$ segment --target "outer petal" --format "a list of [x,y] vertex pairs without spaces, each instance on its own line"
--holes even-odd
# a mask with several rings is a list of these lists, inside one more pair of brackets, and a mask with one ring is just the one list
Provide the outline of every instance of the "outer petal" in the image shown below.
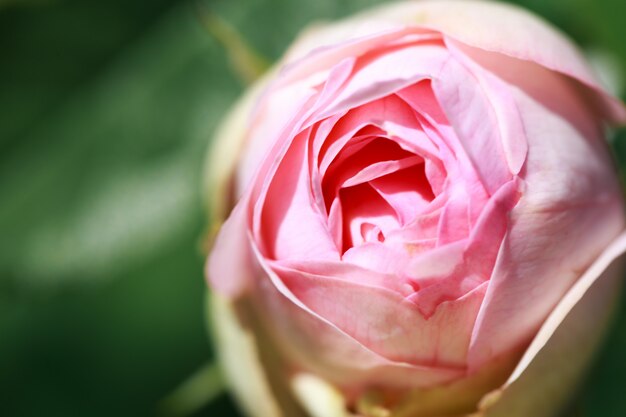
[[230,301],[218,295],[212,295],[208,301],[209,313],[211,320],[214,342],[216,343],[219,360],[228,383],[241,406],[248,416],[255,417],[302,417],[306,416],[291,396],[284,380],[285,364],[276,356],[267,340],[263,341],[259,339],[259,328],[247,305]]
[[267,82],[267,77],[263,77],[240,98],[236,101],[219,126],[213,138],[207,157],[204,175],[206,195],[211,218],[213,222],[221,223],[228,213],[232,206],[234,197],[230,189],[233,184],[236,167],[248,136],[248,126],[253,108]]
[[236,182],[236,192],[239,196],[250,187],[256,177],[262,178],[271,174],[271,170],[275,168],[275,161],[280,160],[284,151],[297,131],[295,126],[301,120],[317,93],[315,87],[320,80],[306,79],[295,85],[290,85],[289,88],[276,89],[270,84],[258,100],[250,121],[246,127],[248,132],[245,147],[242,151],[240,162],[238,166]]
[[449,57],[448,51],[442,45],[416,44],[397,49],[379,52],[379,56],[358,61],[359,67],[352,75],[346,83],[344,88],[337,92],[337,96],[324,108],[320,118],[326,117],[370,102],[412,85],[421,80],[431,78],[437,74],[440,68]]
[[411,1],[378,8],[353,18],[355,22],[369,19],[395,22],[408,25],[416,25],[440,31],[447,36],[470,46],[537,63],[549,69],[568,75],[594,90],[599,96],[599,104],[609,119],[615,122],[626,122],[626,110],[620,102],[605,92],[580,52],[565,36],[548,23],[521,8],[508,4],[488,1],[433,0],[429,1]]
[[[485,95],[483,87],[475,81],[476,76],[462,67],[456,60],[450,59],[442,69],[441,73],[433,84],[433,88],[438,99],[451,124],[457,133],[458,139],[480,176],[483,183],[490,194],[495,193],[498,188],[511,179],[511,172],[508,167],[498,127],[499,123],[490,101]],[[525,140],[524,136],[520,135],[519,140]]]
[[[625,226],[621,193],[598,123],[589,112],[587,105],[575,92],[566,78],[535,64],[471,48],[465,48],[464,52],[486,69],[511,86],[511,93],[517,105],[529,144],[527,160],[521,175],[526,184],[524,195],[511,214],[511,226],[502,248],[477,324],[470,352],[470,367],[475,368],[499,351],[513,348],[529,341],[547,315],[580,275]],[[529,297],[533,298],[532,306],[524,301]],[[509,330],[513,324],[517,330],[513,335]],[[555,242],[555,236],[563,238]]]
[[[258,280],[255,290],[259,302],[257,308],[264,312],[261,319],[265,321],[265,330],[275,341],[282,354],[289,358],[295,366],[305,371],[311,371],[339,386],[347,386],[356,391],[373,384],[382,386],[403,388],[424,385],[436,385],[455,380],[464,375],[461,369],[412,365],[405,362],[394,362],[371,350],[334,324],[312,310],[295,296],[263,259],[259,259],[267,275],[266,279]],[[289,320],[273,320],[274,317],[289,317]]]
[[[257,202],[259,214],[258,223],[254,225],[255,241],[264,251],[265,256],[276,259],[300,259],[308,257],[315,259],[339,259],[336,246],[325,224],[325,220],[318,207],[314,203],[311,193],[309,173],[307,165],[308,157],[308,134],[304,132],[293,140],[291,146],[285,154],[272,178],[268,180],[267,193],[263,197],[263,207]],[[311,248],[310,241],[315,241],[315,246]]]
[[[313,374],[305,372],[293,372],[293,366],[283,361],[284,357],[277,356],[278,351],[264,332],[251,304],[241,301],[230,301],[218,295],[212,295],[208,304],[213,334],[222,368],[228,383],[239,404],[250,417],[358,417],[346,408],[346,403],[355,400],[358,416],[371,415],[376,412],[391,412],[390,416],[458,416],[468,410],[473,410],[482,393],[502,383],[506,377],[501,370],[510,369],[509,363],[517,358],[503,358],[487,367],[480,373],[451,384],[423,390],[412,390],[399,400],[393,410],[386,410],[375,402],[396,398],[398,391],[370,391],[363,394],[356,392],[342,392],[340,388]],[[390,368],[375,368],[372,375],[392,372],[397,382],[401,382],[407,376],[400,367]],[[455,398],[454,402],[443,399]]]
[[221,228],[215,241],[206,265],[206,276],[214,290],[225,296],[233,298],[240,296],[249,288],[254,278],[256,271],[248,238],[247,199],[243,198],[237,205]]
[[509,379],[501,389],[488,395],[482,402],[483,417],[548,417],[565,404],[589,361],[603,334],[612,312],[623,278],[624,253],[626,252],[626,233],[622,233],[603,253],[598,259],[583,275],[560,302],[545,322]]
[[262,417],[279,417],[283,415],[273,395],[268,381],[260,362],[258,355],[258,350],[253,336],[242,327],[231,303],[219,296],[212,296],[210,302],[209,317],[212,318],[213,338],[217,348],[217,352],[221,366],[229,385],[247,415]]
[[[496,2],[479,0],[424,0],[403,2],[381,6],[329,26],[319,25],[306,32],[294,45],[287,55],[286,62],[305,61],[312,65],[298,65],[299,69],[293,74],[308,73],[320,70],[320,66],[330,66],[352,52],[363,53],[364,48],[370,48],[403,35],[412,29],[423,32],[423,28],[442,32],[446,36],[467,45],[527,61],[533,62],[577,80],[595,93],[588,98],[596,103],[602,114],[611,121],[618,123],[626,123],[626,110],[620,102],[605,92],[580,52],[563,34],[546,22],[526,11],[513,5]],[[311,55],[314,59],[302,58],[315,48],[319,48],[317,52]],[[338,45],[342,46],[334,51],[326,45]],[[383,36],[371,36],[378,32]],[[364,37],[357,41],[356,37]]]
[[[362,285],[349,280],[314,274],[274,265],[273,269],[298,300],[371,350],[393,361],[421,364],[425,366],[464,373],[465,358],[475,317],[483,297],[486,285],[480,286],[459,299],[442,303],[433,316],[427,319],[422,316],[416,305],[404,299],[402,295],[382,288]],[[430,385],[431,381],[425,379],[417,384],[424,386]]]

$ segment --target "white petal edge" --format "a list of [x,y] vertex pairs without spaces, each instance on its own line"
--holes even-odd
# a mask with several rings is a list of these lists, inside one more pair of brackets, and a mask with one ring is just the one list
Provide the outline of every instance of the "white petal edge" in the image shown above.
[[218,359],[230,389],[243,411],[250,417],[288,417],[282,411],[272,392],[266,373],[259,359],[259,354],[254,334],[242,327],[232,303],[225,298],[213,293],[208,300],[208,309],[215,342],[217,346]]
[[217,127],[214,134],[206,156],[203,189],[212,221],[220,224],[227,216],[230,209],[229,202],[225,199],[232,194],[227,190],[234,177],[248,134],[249,123],[254,107],[276,70],[270,70],[239,98],[234,103]]
[[344,397],[337,389],[320,378],[312,374],[305,373],[301,373],[294,376],[291,380],[291,387],[295,395],[311,417],[350,417],[351,415],[347,411]]

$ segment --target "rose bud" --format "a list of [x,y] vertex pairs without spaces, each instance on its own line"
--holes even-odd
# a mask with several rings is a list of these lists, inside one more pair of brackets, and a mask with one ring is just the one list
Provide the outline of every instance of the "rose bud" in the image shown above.
[[566,406],[608,322],[621,279],[620,257],[626,248],[624,209],[621,190],[604,135],[607,125],[625,122],[626,110],[598,84],[580,53],[565,37],[540,19],[510,5],[473,1],[423,1],[388,5],[337,23],[308,30],[295,43],[277,67],[245,95],[219,130],[209,167],[210,197],[217,222],[232,208],[215,241],[207,263],[218,352],[233,389],[248,416],[293,416],[432,417],[473,416],[531,417],[553,416]]

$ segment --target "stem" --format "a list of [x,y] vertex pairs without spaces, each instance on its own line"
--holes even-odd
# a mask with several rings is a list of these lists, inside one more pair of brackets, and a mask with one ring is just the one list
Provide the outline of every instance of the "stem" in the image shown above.
[[263,57],[252,48],[237,29],[225,20],[205,7],[202,2],[198,0],[196,3],[196,9],[200,21],[209,34],[224,48],[227,53],[231,67],[234,73],[245,85],[249,85],[255,81],[269,68],[270,64],[268,60]]
[[192,375],[171,393],[160,402],[158,407],[159,415],[165,417],[183,417],[191,415],[223,393],[226,389],[224,379],[217,364],[211,363],[207,363]]

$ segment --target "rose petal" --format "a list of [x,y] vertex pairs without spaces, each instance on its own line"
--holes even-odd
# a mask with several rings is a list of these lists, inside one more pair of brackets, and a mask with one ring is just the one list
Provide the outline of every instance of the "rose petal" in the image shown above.
[[322,113],[322,117],[334,114],[386,96],[424,79],[431,79],[437,75],[439,69],[448,58],[450,53],[440,45],[417,45],[378,53],[374,58],[368,61],[362,58],[350,80],[334,99],[332,103],[327,106]]
[[572,394],[572,390],[583,372],[605,331],[623,280],[623,256],[626,251],[626,233],[622,233],[602,254],[591,266],[561,300],[544,323],[506,384],[497,392],[486,398],[483,404],[483,417],[550,417],[561,408]]
[[[595,130],[596,137],[586,135],[590,130],[582,131],[575,127],[583,125],[593,127],[593,116],[583,111],[584,103],[559,75],[537,66],[539,70],[516,80],[512,93],[520,112],[529,143],[529,147],[524,176],[525,188],[523,196],[512,212],[508,234],[502,246],[484,303],[478,318],[470,352],[470,367],[474,369],[498,353],[527,343],[554,306],[601,251],[625,227],[621,193],[605,144],[601,139],[599,130]],[[575,123],[570,121],[572,117],[579,118]],[[510,332],[511,326],[515,326],[516,332]]]
[[413,156],[397,160],[389,160],[373,163],[365,167],[353,176],[349,178],[342,184],[343,188],[350,187],[369,182],[376,182],[372,181],[382,177],[386,177],[395,172],[404,170],[423,162],[422,158],[418,156]]
[[222,226],[215,241],[205,267],[207,278],[212,288],[224,296],[231,298],[235,298],[243,294],[250,286],[254,278],[255,270],[249,239],[247,213],[248,200],[244,197],[236,206],[226,221]]
[[[480,305],[486,286],[481,286],[458,300],[441,304],[434,315],[427,320],[417,310],[413,304],[404,300],[400,294],[378,287],[369,287],[346,280],[339,280],[332,276],[323,276],[304,271],[298,271],[273,263],[272,268],[297,299],[321,316],[374,351],[391,360],[445,368],[463,367],[474,321],[473,317]],[[367,305],[368,309],[363,309],[363,305]]]
[[[370,181],[370,185],[380,194],[395,211],[401,226],[413,221],[428,205],[432,201],[434,197],[432,190],[425,175],[423,164],[415,164],[407,167],[401,166],[397,171]],[[421,161],[420,157],[417,161]]]
[[[303,417],[294,406],[292,398],[289,402],[288,392],[284,391],[277,395],[275,384],[278,380],[270,378],[262,360],[257,337],[251,329],[244,328],[239,319],[235,306],[229,301],[217,295],[213,295],[210,299],[209,305],[214,333],[212,337],[218,348],[217,352],[222,370],[233,393],[246,414],[253,417]],[[278,363],[271,366],[279,367]]]
[[476,81],[476,76],[454,59],[449,59],[433,82],[433,89],[438,100],[449,121],[454,128],[460,145],[471,161],[482,182],[491,195],[495,193],[503,184],[511,179],[512,174],[507,164],[501,139],[498,119],[490,101],[484,90]]
[[240,195],[249,188],[255,178],[264,177],[275,168],[276,157],[284,153],[295,133],[299,130],[301,120],[307,109],[315,100],[317,93],[311,82],[303,82],[302,85],[294,85],[287,89],[273,91],[270,95],[267,88],[256,104],[256,110],[252,114],[247,127],[248,134],[245,143],[244,151],[240,156],[236,180],[236,192]]
[[590,88],[597,97],[598,104],[608,119],[616,123],[626,123],[626,109],[621,102],[607,93],[597,80],[580,51],[560,32],[547,22],[519,7],[509,4],[486,1],[441,0],[436,1],[405,2],[375,9],[344,22],[345,26],[364,21],[394,22],[398,24],[415,25],[440,31],[448,38],[452,38],[470,46],[532,62],[574,78]]
[[308,136],[306,132],[296,138],[271,179],[267,188],[267,192],[257,203],[255,209],[259,214],[256,220],[254,227],[256,241],[260,243],[266,256],[276,259],[283,259],[309,257],[316,259],[339,259],[337,248],[327,228],[325,217],[313,200],[310,191],[310,180],[308,167],[307,142]]
[[369,270],[385,274],[393,274],[404,270],[410,259],[410,251],[406,250],[403,244],[393,244],[377,242],[367,242],[349,249],[342,255],[342,261],[349,264],[353,264]]
[[[413,365],[403,362],[394,362],[376,353],[337,327],[335,323],[327,320],[299,300],[277,275],[274,268],[280,266],[274,262],[271,266],[261,255],[253,245],[255,255],[269,278],[257,281],[258,287],[256,291],[262,301],[265,313],[262,318],[270,321],[267,328],[278,343],[281,350],[307,369],[313,370],[320,376],[340,385],[349,384],[355,389],[368,387],[370,383],[382,384],[391,387],[429,386],[444,383],[459,377],[461,373],[457,368],[435,367]],[[289,317],[289,320],[272,320],[271,317]]]

